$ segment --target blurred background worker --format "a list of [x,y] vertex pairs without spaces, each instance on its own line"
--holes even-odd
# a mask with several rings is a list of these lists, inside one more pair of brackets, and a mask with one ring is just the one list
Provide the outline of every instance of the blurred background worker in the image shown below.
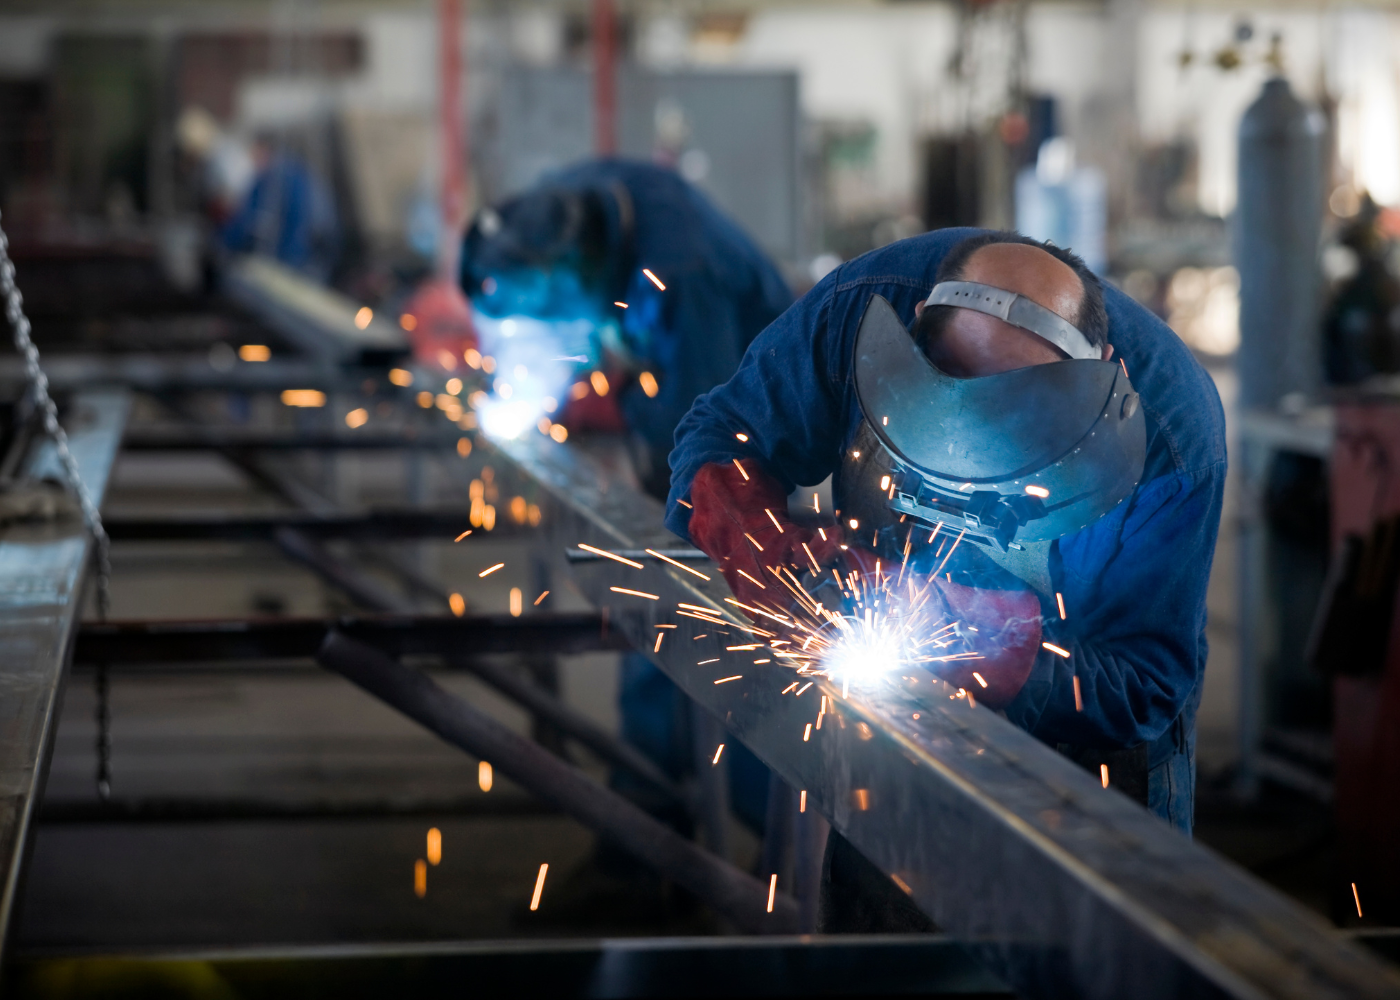
[[[506,340],[530,337],[546,340],[549,356],[567,358],[581,377],[556,398],[557,418],[571,432],[625,433],[639,481],[651,495],[664,499],[669,488],[669,458],[676,426],[697,396],[731,378],[751,341],[792,303],[792,295],[777,268],[742,230],[673,170],[639,162],[604,159],[581,163],[543,179],[535,188],[479,213],[464,239],[460,281],[471,300],[485,355]],[[624,736],[678,778],[691,768],[692,749],[684,697],[668,678],[640,654],[630,654],[623,661],[620,697]],[[753,826],[761,826],[767,773],[746,750],[728,755],[736,811]]]
[[340,229],[332,196],[299,155],[279,143],[274,136],[264,133],[254,137],[251,154],[255,173],[247,194],[222,231],[222,242],[227,250],[240,253],[257,253],[270,256],[317,279],[328,279],[338,259]]

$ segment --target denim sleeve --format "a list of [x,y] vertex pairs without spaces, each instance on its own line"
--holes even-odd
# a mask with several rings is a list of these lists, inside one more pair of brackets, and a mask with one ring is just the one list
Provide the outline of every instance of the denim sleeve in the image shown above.
[[687,540],[690,510],[676,501],[687,498],[694,475],[706,463],[751,459],[779,480],[785,490],[821,482],[838,464],[844,435],[847,402],[842,377],[844,353],[839,333],[829,321],[834,276],[829,276],[773,322],[750,345],[737,372],[726,382],[698,398],[677,429],[675,447],[671,454],[672,484],[667,506],[667,526]]
[[[1196,473],[1171,472],[1141,485],[1127,503],[1086,530],[1059,540],[1059,563],[1051,571],[1065,601],[1066,618],[1062,621],[1057,607],[1047,602],[1045,640],[1070,652],[1069,658],[1041,649],[1029,680],[1007,710],[1009,720],[1047,741],[1092,746],[1124,747],[1159,738],[1183,710],[1201,680],[1205,662],[1206,591],[1222,507],[1225,468],[1223,462]],[[1073,681],[1078,676],[1083,707],[1077,711]]]

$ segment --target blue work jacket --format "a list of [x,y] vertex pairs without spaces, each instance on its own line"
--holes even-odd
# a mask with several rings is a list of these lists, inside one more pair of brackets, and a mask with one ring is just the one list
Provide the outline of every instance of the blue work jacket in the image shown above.
[[[1045,639],[1070,651],[1068,659],[1042,649],[1026,684],[1005,711],[1010,720],[1047,743],[1116,750],[1148,742],[1150,768],[1179,753],[1190,757],[1206,659],[1206,593],[1220,517],[1226,471],[1225,418],[1213,381],[1163,321],[1119,291],[1107,287],[1109,339],[1141,396],[1147,424],[1147,456],[1143,478],[1129,498],[1095,523],[1058,541],[1051,554],[1050,575],[1066,606],[1067,620],[1042,597]],[[873,294],[885,297],[908,324],[918,303],[928,297],[944,253],[977,230],[945,229],[895,243],[854,259],[833,271],[755,340],[734,377],[698,400],[677,430],[667,524],[685,538],[691,510],[681,504],[699,467],[736,458],[755,460],[787,487],[816,485],[836,470],[862,419],[854,387],[851,362],[858,325]],[[1079,676],[1084,710],[1077,712],[1072,679]]]
[[[726,381],[735,373],[751,341],[793,303],[793,296],[775,265],[742,229],[720,211],[700,190],[686,182],[674,170],[639,161],[601,159],[588,161],[544,178],[543,185],[571,190],[598,192],[605,207],[615,284],[611,295],[628,306],[616,315],[625,344],[657,378],[659,393],[651,398],[634,382],[623,392],[620,401],[627,424],[645,440],[660,464],[670,451],[676,428],[697,396]],[[642,271],[648,268],[666,288],[663,292]],[[626,205],[618,203],[617,185],[625,189]]]
[[304,163],[293,156],[278,155],[259,173],[236,213],[227,221],[221,234],[223,245],[233,252],[265,254],[321,280],[327,278],[338,254],[339,229],[334,206],[329,193]]

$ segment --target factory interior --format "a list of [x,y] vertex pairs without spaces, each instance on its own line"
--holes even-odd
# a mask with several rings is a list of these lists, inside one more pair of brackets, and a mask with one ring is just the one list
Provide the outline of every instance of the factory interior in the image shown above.
[[18,998],[922,996],[1054,998],[1400,998],[1400,547],[1400,45],[1400,8],[1389,2],[1069,0],[4,0],[0,7],[0,606],[0,992]]

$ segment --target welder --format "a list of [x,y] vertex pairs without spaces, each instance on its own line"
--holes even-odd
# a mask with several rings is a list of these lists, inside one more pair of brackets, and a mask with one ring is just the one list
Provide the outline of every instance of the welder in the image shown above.
[[[1219,523],[1226,468],[1223,412],[1212,381],[1172,331],[1129,297],[1103,285],[1071,252],[1009,233],[949,228],[892,244],[839,266],[753,342],[734,378],[699,399],[678,430],[667,524],[716,559],[740,602],[763,600],[738,569],[763,572],[752,543],[770,547],[766,560],[806,542],[818,561],[861,565],[862,554],[898,558],[914,524],[965,539],[951,563],[931,582],[951,613],[981,636],[980,661],[941,664],[940,676],[1096,773],[1106,764],[1113,784],[1188,834],[1193,816],[1195,721],[1206,659],[1206,590]],[[817,532],[784,518],[788,493],[831,476],[841,525]],[[861,874],[835,835],[828,856],[830,882]]]
[[[550,175],[525,192],[478,213],[462,244],[461,282],[481,325],[510,322],[512,336],[556,337],[560,353],[585,359],[556,419],[571,432],[608,431],[626,434],[640,482],[654,497],[665,498],[669,483],[668,459],[676,427],[697,396],[732,377],[752,339],[790,305],[793,297],[776,266],[732,220],[671,169],[620,159],[591,160]],[[678,778],[692,766],[684,697],[644,656],[624,657],[620,697],[623,735]],[[761,823],[767,773],[750,754],[733,754],[730,767],[736,809],[750,822]],[[645,789],[622,787],[642,798]],[[626,776],[618,774],[613,783],[626,786]]]

